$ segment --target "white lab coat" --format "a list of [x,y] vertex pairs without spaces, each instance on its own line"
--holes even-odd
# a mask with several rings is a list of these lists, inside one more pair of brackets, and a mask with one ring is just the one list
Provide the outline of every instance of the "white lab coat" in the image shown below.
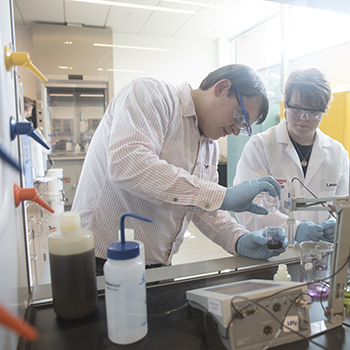
[[[285,118],[278,125],[270,128],[262,133],[252,136],[245,146],[237,166],[234,185],[248,179],[271,175],[281,184],[281,197],[279,210],[266,216],[253,214],[248,212],[242,213],[236,213],[239,222],[249,230],[254,231],[271,225],[282,226],[287,230],[286,220],[289,214],[288,210],[283,206],[288,197],[288,188],[293,177],[299,178],[318,198],[325,197],[343,196],[348,195],[349,187],[349,164],[348,153],[342,145],[325,134],[320,130],[316,129],[316,135],[305,178],[298,155],[288,135]],[[317,225],[333,217],[328,212],[320,211],[295,211],[293,217],[297,220],[295,230],[301,221],[313,221]],[[294,180],[293,184],[295,188],[296,198],[314,198],[307,190],[303,189],[299,181]],[[260,194],[254,200],[257,204],[262,205],[262,195]]]

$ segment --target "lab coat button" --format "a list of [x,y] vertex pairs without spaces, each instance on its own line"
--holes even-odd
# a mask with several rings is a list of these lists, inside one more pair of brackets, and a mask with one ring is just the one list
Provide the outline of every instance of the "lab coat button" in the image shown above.
[[174,197],[176,198],[173,198],[173,201],[176,202],[178,201],[178,198]]

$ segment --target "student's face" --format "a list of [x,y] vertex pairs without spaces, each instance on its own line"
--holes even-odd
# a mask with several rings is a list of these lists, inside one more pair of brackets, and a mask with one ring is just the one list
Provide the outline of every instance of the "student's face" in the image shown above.
[[[309,106],[302,102],[297,92],[294,92],[291,96],[290,101],[287,103],[291,106],[300,107],[301,112],[300,113],[301,118],[296,115],[299,110],[286,107],[286,112],[287,128],[292,138],[297,142],[301,144],[309,144],[313,142],[316,129],[317,129],[323,117],[317,120],[313,120],[305,115],[303,115],[302,109],[306,108],[310,109],[313,106]],[[305,111],[306,114],[309,111]]]
[[31,106],[27,107],[24,111],[24,118],[27,119],[31,117],[32,115],[33,106]]
[[[206,116],[199,121],[199,126],[203,134],[208,138],[216,140],[231,134],[239,135],[240,130],[234,119],[234,110],[242,110],[239,99],[234,93],[228,94],[228,88],[220,86],[217,90],[214,86],[214,95],[215,97],[210,110],[206,115]],[[255,122],[260,115],[262,101],[260,97],[253,97],[249,98],[242,96],[243,101],[249,121],[251,125]]]

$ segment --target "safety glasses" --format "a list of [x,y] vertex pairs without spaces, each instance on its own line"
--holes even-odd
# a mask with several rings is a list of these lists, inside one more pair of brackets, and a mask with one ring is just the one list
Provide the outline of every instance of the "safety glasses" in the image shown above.
[[304,118],[304,120],[313,121],[320,121],[322,118],[327,109],[319,110],[305,108],[301,108],[296,106],[293,106],[287,103],[285,103],[285,105],[288,110],[288,116],[289,116],[294,119],[301,120]]
[[234,110],[234,121],[236,125],[239,129],[240,130],[240,134],[243,135],[251,136],[252,132],[251,126],[249,121],[243,101],[239,88],[235,86],[237,92],[239,105],[240,105],[239,108]]

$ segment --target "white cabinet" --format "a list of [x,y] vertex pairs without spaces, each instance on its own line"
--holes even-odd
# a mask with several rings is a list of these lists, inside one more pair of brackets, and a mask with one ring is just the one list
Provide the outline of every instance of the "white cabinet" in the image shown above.
[[53,154],[51,158],[54,162],[54,168],[63,168],[63,187],[65,202],[65,211],[68,211],[72,205],[78,183],[80,176],[85,156],[85,154],[68,157],[57,157]]

